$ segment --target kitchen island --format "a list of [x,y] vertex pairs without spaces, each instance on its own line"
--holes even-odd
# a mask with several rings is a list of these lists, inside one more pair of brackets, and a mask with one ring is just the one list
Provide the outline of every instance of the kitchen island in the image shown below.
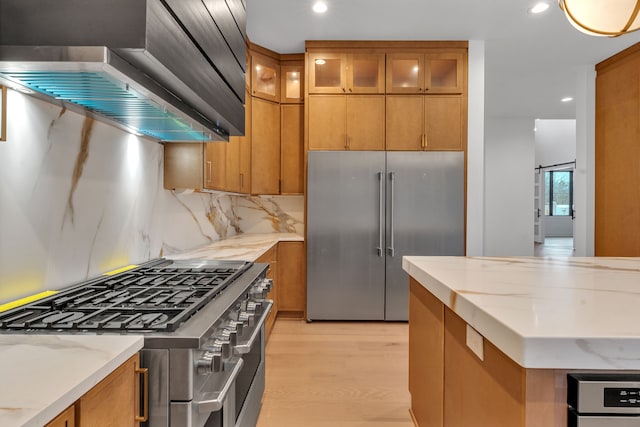
[[530,427],[567,426],[566,373],[571,372],[640,372],[640,322],[635,321],[640,305],[640,258],[542,258],[404,257],[403,267],[410,277],[410,337],[409,386],[412,396],[412,412],[418,426],[525,426]]

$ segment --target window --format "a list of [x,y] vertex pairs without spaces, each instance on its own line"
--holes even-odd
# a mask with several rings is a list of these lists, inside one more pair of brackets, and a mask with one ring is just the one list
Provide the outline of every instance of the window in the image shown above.
[[573,216],[573,171],[567,171],[558,170],[554,171],[549,171],[545,172],[545,215],[552,216]]

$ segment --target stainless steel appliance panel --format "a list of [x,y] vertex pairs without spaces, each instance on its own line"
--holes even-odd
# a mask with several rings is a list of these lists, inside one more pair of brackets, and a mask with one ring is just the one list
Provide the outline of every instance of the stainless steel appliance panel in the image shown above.
[[640,417],[634,416],[587,416],[573,415],[572,413],[569,423],[569,427],[636,427],[640,426]]
[[402,270],[402,256],[464,255],[464,152],[387,152],[386,185],[386,259],[385,320],[398,321],[408,321],[408,275]]
[[330,320],[382,320],[384,316],[384,276],[383,231],[384,225],[384,188],[385,152],[330,152],[310,151],[308,157],[307,219],[307,315],[309,319]]

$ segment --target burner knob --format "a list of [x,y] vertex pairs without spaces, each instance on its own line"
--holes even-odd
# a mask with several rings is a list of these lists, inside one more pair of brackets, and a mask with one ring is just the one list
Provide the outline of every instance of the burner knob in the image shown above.
[[230,328],[224,328],[220,335],[220,338],[229,342],[232,347],[234,347],[237,343],[237,331],[229,329]]
[[261,286],[263,286],[266,290],[268,293],[271,289],[273,285],[273,280],[268,278],[263,278],[261,282]]
[[262,313],[262,302],[248,301],[246,311],[252,312],[257,316],[261,315]]
[[244,323],[234,320],[230,320],[228,324],[228,328],[231,330],[235,330],[237,333],[237,335],[241,336],[243,335],[243,331]]
[[210,351],[206,351],[198,360],[196,363],[198,375],[206,375],[212,372],[219,372],[222,368],[222,359],[221,354],[216,352]]
[[253,313],[246,312],[243,312],[239,313],[238,318],[239,321],[247,323],[250,327],[254,327],[255,323],[255,317]]

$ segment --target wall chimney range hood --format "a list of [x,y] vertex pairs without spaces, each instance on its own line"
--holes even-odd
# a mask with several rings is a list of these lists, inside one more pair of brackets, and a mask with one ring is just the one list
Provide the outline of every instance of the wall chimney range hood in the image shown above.
[[133,133],[145,135],[161,141],[203,142],[228,140],[229,135],[244,135],[244,108],[246,61],[245,5],[243,0],[61,0],[43,2],[39,0],[0,0],[0,79],[25,87],[42,96],[53,98],[73,109],[84,109],[89,114]]

